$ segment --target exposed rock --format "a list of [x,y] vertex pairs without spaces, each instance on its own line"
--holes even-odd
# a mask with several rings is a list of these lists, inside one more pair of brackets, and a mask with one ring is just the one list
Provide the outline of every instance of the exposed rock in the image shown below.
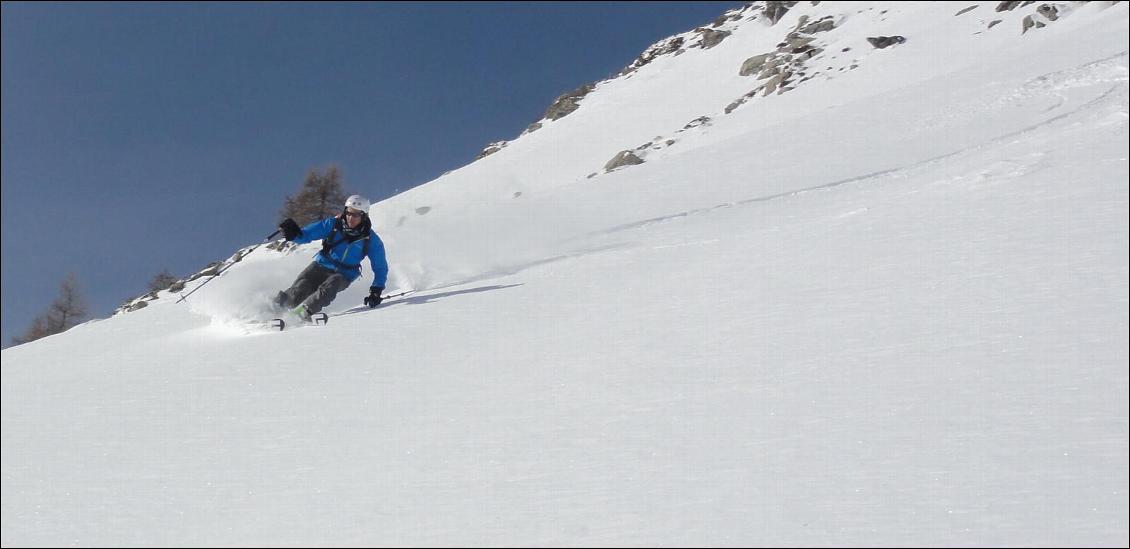
[[717,18],[711,23],[711,27],[717,28],[730,21],[736,21],[740,19],[742,15],[742,9],[736,9],[738,10],[733,10],[722,15]]
[[142,301],[138,301],[129,306],[126,310],[126,312],[131,312],[147,307],[148,302],[143,300]]
[[1047,26],[1043,23],[1035,20],[1033,15],[1027,15],[1022,21],[1022,34],[1026,33],[1029,30],[1034,27],[1038,29]]
[[218,273],[220,269],[224,262],[212,262],[203,270],[191,276],[187,281],[191,281],[205,276],[214,276]]
[[429,206],[422,206],[424,207],[419,207],[415,209],[415,212],[419,215],[424,215],[431,211],[432,208]]
[[973,5],[965,8],[956,13],[955,16],[959,16],[964,14],[977,8],[978,7],[977,5]]
[[626,150],[620,152],[609,161],[608,161],[604,167],[606,172],[611,171],[617,168],[625,166],[641,164],[645,162],[630,150]]
[[895,44],[901,44],[906,41],[906,37],[895,35],[897,36],[890,36],[868,37],[867,39],[876,49],[882,49]]
[[506,141],[497,141],[489,144],[476,156],[475,160],[478,160],[496,152],[497,152],[506,146],[509,143]]
[[277,240],[266,245],[264,249],[271,250],[281,252],[287,252],[299,246],[293,242],[289,242],[284,240]]
[[[590,83],[557,97],[544,113],[539,121],[530,124],[522,134],[531,133],[541,128],[542,124],[541,120],[557,120],[577,110],[580,106],[579,101],[595,88],[595,83]],[[496,142],[489,145],[477,156],[476,160],[489,155],[504,147],[505,144],[492,150],[493,146],[503,142]]]
[[763,85],[756,88],[745,94],[725,107],[724,112],[725,114],[729,114],[750,99],[763,90]]
[[709,49],[715,46],[721,42],[727,37],[731,35],[731,31],[722,31],[704,28],[697,29],[697,31],[701,33],[702,39],[700,44],[703,49]]
[[617,76],[628,74],[651,62],[658,57],[671,53],[680,51],[685,41],[685,37],[674,37],[667,40],[657,43],[644,52],[632,63],[620,71]]
[[817,38],[812,34],[830,31],[836,27],[833,16],[826,16],[812,22],[807,15],[801,15],[798,19],[794,30],[788,33],[783,41],[777,44],[777,51],[757,55],[746,59],[739,71],[739,75],[746,76],[756,74],[756,78],[766,82],[726,107],[725,112],[729,113],[757,94],[783,93],[795,88],[795,78],[811,79],[814,75],[806,77],[804,61],[822,53],[824,49],[818,46]]
[[579,102],[583,97],[595,89],[595,85],[591,83],[580,87],[574,90],[561,95],[554,101],[546,111],[542,118],[550,120],[557,120],[575,111],[580,107]]
[[702,116],[693,120],[684,126],[683,130],[691,129],[692,128],[705,125],[709,125],[711,118],[708,116]]
[[744,62],[739,72],[739,76],[748,76],[761,70],[767,60],[772,55],[770,52],[765,54],[761,54],[751,57]]
[[1054,6],[1047,4],[1043,4],[1037,8],[1037,13],[1038,13],[1053,22],[1058,20],[1058,9]]
[[778,47],[778,51],[784,52],[795,53],[802,51],[810,44],[814,41],[816,37],[795,35],[791,35],[786,41],[779,44]]
[[1022,1],[1018,0],[1007,0],[999,3],[995,10],[996,12],[1011,11],[1017,7],[1026,6],[1035,2],[1035,0],[1026,0]]
[[835,28],[834,21],[832,16],[826,16],[814,22],[802,25],[798,25],[797,33],[804,34],[812,34],[829,31]]
[[771,77],[764,85],[764,96],[767,96],[771,93],[777,90],[778,86],[787,79],[788,73],[784,73]]
[[771,25],[775,25],[789,10],[799,2],[793,1],[766,1],[763,12],[769,20]]

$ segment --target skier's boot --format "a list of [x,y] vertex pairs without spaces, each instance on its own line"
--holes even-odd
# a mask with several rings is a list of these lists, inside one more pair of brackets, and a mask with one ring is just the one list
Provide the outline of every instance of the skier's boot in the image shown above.
[[304,302],[291,310],[294,315],[304,322],[311,322],[311,314],[308,309]]

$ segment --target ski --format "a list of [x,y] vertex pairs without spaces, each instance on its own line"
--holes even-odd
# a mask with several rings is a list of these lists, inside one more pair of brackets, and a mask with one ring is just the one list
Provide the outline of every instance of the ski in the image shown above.
[[[320,312],[312,315],[309,321],[304,321],[293,318],[289,321],[284,318],[273,318],[265,323],[272,329],[279,331],[284,331],[288,326],[292,327],[311,326],[323,326],[327,324],[331,315],[324,312]],[[348,314],[354,314],[371,310],[372,308],[365,306],[351,309],[335,313],[331,316],[338,316]],[[416,290],[409,290],[386,296],[385,295],[383,303],[387,303],[392,299],[401,297],[414,292]]]
[[[312,314],[309,322],[304,322],[303,325],[311,325],[319,326],[328,324],[329,317],[325,312],[320,312],[313,315]],[[283,318],[275,318],[270,321],[271,328],[277,328],[279,332],[285,330],[287,323]]]

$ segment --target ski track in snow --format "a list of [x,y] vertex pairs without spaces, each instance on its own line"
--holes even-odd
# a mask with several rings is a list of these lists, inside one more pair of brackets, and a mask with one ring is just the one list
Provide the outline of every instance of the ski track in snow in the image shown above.
[[[948,159],[998,145],[1051,125],[1074,116],[1084,114],[1110,99],[1120,91],[1124,92],[1119,99],[1125,99],[1127,84],[1119,84],[1111,87],[1097,97],[1068,112],[1062,113],[1027,127],[1001,135],[981,143],[972,145],[911,164],[883,170],[792,191],[747,199],[706,208],[700,208],[615,226],[604,230],[591,232],[588,236],[606,235],[643,228],[681,218],[706,214],[722,209],[767,202],[799,196],[814,192],[827,190],[854,183],[862,183],[874,181],[884,177],[907,177],[906,173],[924,167],[934,165]],[[1098,62],[1087,66],[1099,65]],[[1122,54],[1123,59],[1127,56]]]

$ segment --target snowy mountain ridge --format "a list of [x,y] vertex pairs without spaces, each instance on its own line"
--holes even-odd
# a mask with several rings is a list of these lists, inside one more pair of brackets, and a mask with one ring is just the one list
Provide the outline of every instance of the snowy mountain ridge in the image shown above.
[[[753,2],[723,14],[711,24],[658,41],[613,78],[580,87],[588,91],[579,97],[567,95],[572,110],[559,108],[560,98],[532,128],[548,128],[535,139],[530,128],[513,142],[500,141],[487,147],[495,152],[527,140],[533,149],[514,162],[506,155],[486,161],[482,159],[385,202],[384,211],[373,217],[390,230],[432,212],[430,193],[443,192],[466,208],[468,203],[505,202],[544,187],[577,184],[622,169],[698,147],[703,133],[744,132],[756,126],[790,123],[779,111],[806,117],[835,105],[823,106],[828,97],[842,104],[882,92],[890,86],[908,86],[916,80],[945,79],[947,72],[966,69],[961,55],[949,54],[950,62],[939,62],[932,52],[960,49],[977,53],[979,64],[990,67],[994,55],[1003,59],[1031,46],[1036,30],[1081,10],[1100,10],[1107,2],[1074,2],[1043,4],[1024,2],[937,3],[920,7],[868,2]],[[850,77],[877,55],[895,57],[901,82]],[[173,287],[176,294],[192,290],[184,286],[240,260],[251,246],[247,246],[223,261],[217,261]],[[811,101],[809,108],[776,109],[772,98],[806,85],[817,89],[795,102]],[[158,297],[157,291],[123,304],[118,313],[139,309]],[[730,123],[728,115],[748,103],[758,112]],[[818,86],[835,79],[853,80],[830,95]],[[890,38],[884,31],[904,40],[877,47],[872,41]],[[671,94],[670,80],[688,83],[679,93]],[[924,43],[905,47],[906,37],[894,33],[903,32]],[[539,167],[549,164],[556,168],[578,166],[575,171],[557,169],[547,173]],[[469,188],[474,196],[463,196],[464,191],[439,191],[451,187]],[[929,71],[919,68],[924,55],[930,56]],[[560,137],[547,127],[567,125]],[[422,287],[420,282],[405,281],[403,287]],[[779,154],[770,145],[766,154]]]

